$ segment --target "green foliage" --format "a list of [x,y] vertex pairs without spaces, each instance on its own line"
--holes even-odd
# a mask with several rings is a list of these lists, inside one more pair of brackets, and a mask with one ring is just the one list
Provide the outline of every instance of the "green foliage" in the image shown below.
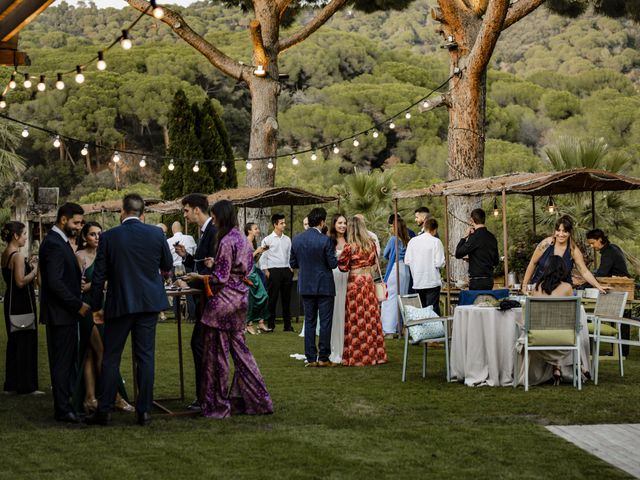
[[[235,188],[237,184],[235,164],[233,160],[233,151],[229,142],[229,137],[223,122],[209,100],[205,100],[201,106],[199,122],[200,123],[199,136],[202,150],[204,158],[216,160],[217,161],[205,163],[203,167],[208,170],[209,175],[213,180],[213,189],[210,191],[216,191],[228,188]],[[224,160],[227,171],[223,173],[220,169]]]
[[141,183],[139,184],[132,184],[120,190],[111,189],[102,187],[91,193],[81,196],[77,201],[81,204],[86,204],[109,200],[113,200],[122,199],[126,194],[133,193],[138,193],[144,198],[158,198],[160,192],[155,186]]
[[20,142],[20,133],[17,125],[0,119],[0,185],[8,184],[18,179],[25,169],[25,165],[23,160],[20,156],[16,154],[16,149]]
[[580,113],[580,100],[574,95],[566,91],[554,91],[553,90],[545,93],[540,100],[541,106],[546,116],[552,120],[563,120],[576,114]]
[[49,164],[32,166],[26,170],[24,175],[25,181],[29,182],[33,185],[38,185],[41,187],[59,187],[59,193],[61,198],[65,198],[82,179],[84,174],[84,168],[82,164],[73,164],[66,160],[58,160]]

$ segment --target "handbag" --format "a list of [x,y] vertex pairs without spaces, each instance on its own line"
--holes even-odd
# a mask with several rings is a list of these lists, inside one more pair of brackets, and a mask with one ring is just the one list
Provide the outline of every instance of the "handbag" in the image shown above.
[[[9,296],[9,313],[10,333],[32,330],[36,330],[36,317],[35,312],[33,312],[22,314],[12,314],[11,311],[15,282],[14,283],[11,288],[11,292]],[[27,290],[28,292],[30,305],[32,305],[31,298],[31,291],[27,285]],[[13,278],[13,269],[10,269],[12,273]]]
[[377,250],[376,252],[376,263],[379,274],[379,279],[374,282],[375,294],[378,301],[380,304],[388,299],[388,293],[387,286],[382,275],[380,265],[378,259]]

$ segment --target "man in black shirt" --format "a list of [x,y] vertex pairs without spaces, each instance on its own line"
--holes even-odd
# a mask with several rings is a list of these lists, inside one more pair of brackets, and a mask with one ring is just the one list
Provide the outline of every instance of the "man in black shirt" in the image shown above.
[[593,249],[601,254],[601,260],[598,270],[593,274],[597,277],[610,277],[614,276],[625,277],[630,277],[627,267],[623,252],[618,246],[610,243],[607,237],[601,229],[594,229],[587,232],[586,237],[589,244]]
[[469,263],[469,290],[491,290],[493,287],[493,268],[499,264],[499,256],[496,237],[486,229],[485,222],[486,216],[485,211],[479,208],[473,210],[470,215],[471,219],[471,226],[467,230],[465,237],[460,240],[456,248],[455,254],[456,258],[461,259],[468,255]]

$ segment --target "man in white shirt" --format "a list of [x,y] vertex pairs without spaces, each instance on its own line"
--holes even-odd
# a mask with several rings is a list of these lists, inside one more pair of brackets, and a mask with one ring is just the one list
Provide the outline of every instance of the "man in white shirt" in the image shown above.
[[434,235],[438,227],[437,221],[431,218],[425,221],[423,233],[411,239],[408,244],[405,255],[404,262],[410,269],[413,280],[413,289],[419,294],[423,307],[431,305],[436,313],[440,316],[439,299],[441,286],[440,269],[445,263],[444,247],[441,241]]
[[264,249],[260,262],[260,267],[266,276],[269,299],[269,307],[270,315],[268,321],[268,328],[275,329],[276,309],[279,296],[282,301],[282,312],[285,332],[294,332],[291,322],[290,306],[293,275],[293,271],[289,266],[291,246],[291,239],[284,233],[286,226],[284,215],[275,213],[270,219],[273,226],[273,232],[262,240],[261,245]]
[[196,249],[196,243],[192,236],[183,234],[182,231],[182,224],[176,220],[172,225],[173,236],[167,240],[173,259],[173,264],[174,266],[182,264],[182,256],[177,253],[175,247],[177,243],[185,247],[186,254],[193,255]]

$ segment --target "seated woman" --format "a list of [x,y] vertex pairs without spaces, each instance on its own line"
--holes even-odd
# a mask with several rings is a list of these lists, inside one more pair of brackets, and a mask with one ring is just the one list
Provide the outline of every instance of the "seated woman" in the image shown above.
[[[555,385],[559,385],[563,378],[571,379],[573,366],[571,351],[536,350],[529,352],[529,384],[534,385],[543,383],[553,378]],[[574,295],[571,284],[566,281],[568,275],[565,260],[557,255],[552,255],[547,258],[545,268],[540,279],[535,285],[535,289],[531,296],[552,297],[565,297]],[[520,362],[520,383],[524,383],[524,363],[521,357]],[[583,374],[588,376],[587,363],[583,362]],[[584,337],[582,341],[586,340],[588,353],[588,338]],[[584,348],[581,348],[581,353],[584,360]],[[524,350],[519,354],[523,356]]]

